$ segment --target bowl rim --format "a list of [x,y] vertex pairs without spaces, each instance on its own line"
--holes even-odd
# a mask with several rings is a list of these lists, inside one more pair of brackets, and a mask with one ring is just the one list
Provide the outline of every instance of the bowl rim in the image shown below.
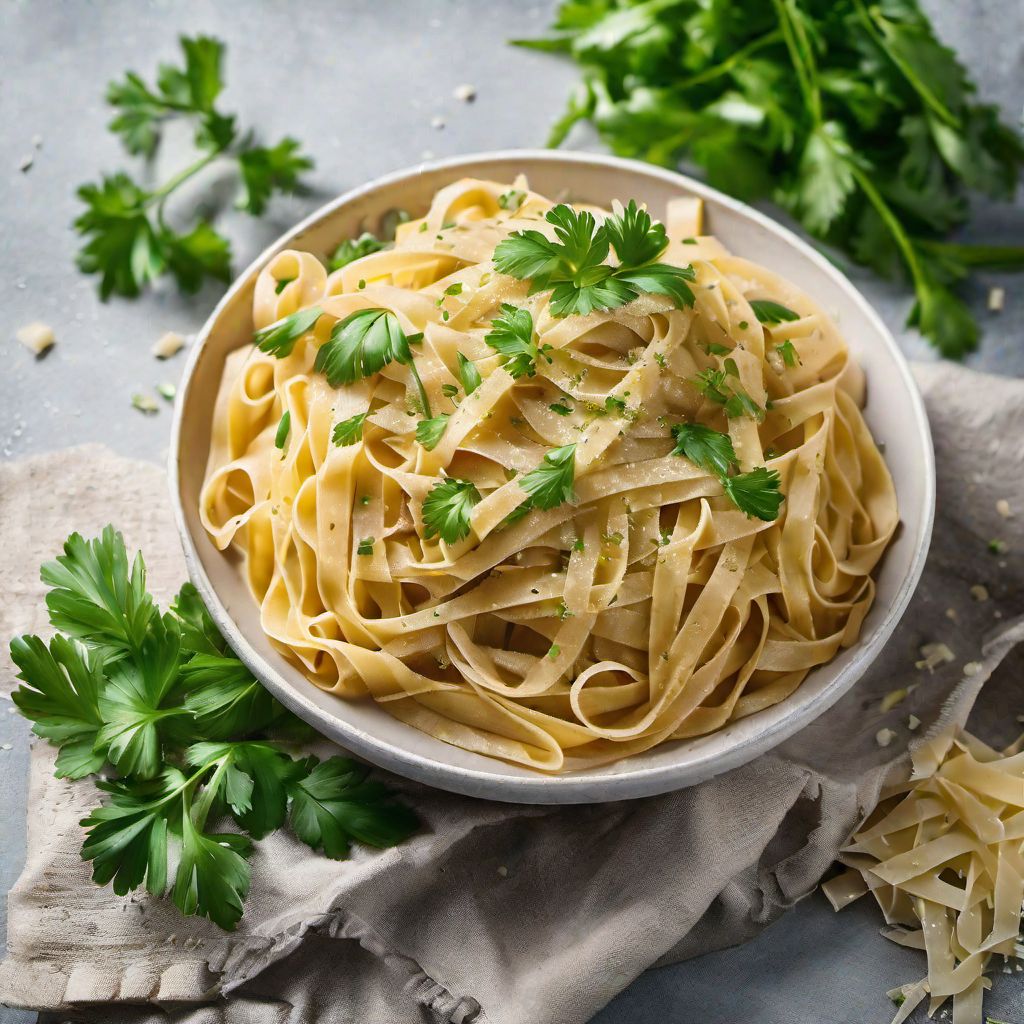
[[[443,790],[506,802],[556,804],[602,802],[643,797],[693,785],[754,760],[815,720],[854,686],[889,639],[905,611],[923,572],[932,534],[935,505],[935,471],[934,450],[924,402],[903,353],[879,314],[840,269],[792,230],[758,210],[684,174],[634,160],[602,154],[538,149],[508,149],[479,152],[426,161],[379,176],[326,202],[262,250],[233,281],[198,332],[188,354],[174,410],[168,454],[168,479],[173,513],[189,576],[234,652],[280,702],[326,736],[374,764]],[[690,758],[685,765],[674,763],[629,768],[615,775],[506,775],[443,762],[397,746],[325,711],[285,678],[256,651],[228,612],[206,572],[189,526],[181,494],[180,449],[184,411],[203,348],[234,298],[276,253],[342,208],[377,191],[428,173],[459,170],[472,165],[517,160],[555,164],[597,166],[656,178],[741,215],[779,238],[830,277],[854,302],[890,351],[909,399],[909,423],[924,452],[922,503],[917,513],[920,529],[910,565],[883,617],[867,641],[858,641],[856,655],[815,698],[788,715],[780,715],[744,744]]]

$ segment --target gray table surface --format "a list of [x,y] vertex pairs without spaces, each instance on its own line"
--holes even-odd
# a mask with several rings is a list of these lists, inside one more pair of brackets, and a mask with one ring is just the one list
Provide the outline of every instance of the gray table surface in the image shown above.
[[[508,36],[537,34],[549,21],[553,0],[376,0],[372,3],[306,0],[299,6],[261,2],[0,2],[0,454],[9,460],[75,443],[100,441],[127,455],[162,461],[170,422],[167,410],[146,418],[129,406],[131,394],[177,378],[182,358],[158,365],[148,350],[162,331],[194,332],[205,319],[222,289],[213,285],[190,299],[163,288],[138,301],[99,302],[93,282],[74,269],[76,238],[68,227],[79,210],[73,188],[127,162],[106,129],[105,82],[132,67],[148,76],[158,60],[174,57],[177,34],[209,32],[228,42],[226,107],[273,139],[290,132],[317,159],[311,195],[277,201],[259,222],[227,209],[218,220],[233,240],[236,268],[319,203],[374,176],[435,156],[540,145],[576,73],[567,63],[502,45]],[[655,1020],[684,1024],[731,1024],[736,1021],[866,1024],[889,1021],[892,1011],[884,990],[923,975],[922,955],[893,946],[878,936],[879,919],[865,902],[836,917],[816,894],[747,945],[645,974],[597,1016],[597,1024]],[[1019,119],[1024,95],[1024,4],[1019,0],[925,0],[942,36],[957,46],[987,99],[1001,104],[1011,120]],[[982,274],[970,293],[985,330],[983,345],[967,363],[990,372],[1024,375],[1024,304],[1009,278]],[[29,730],[19,717],[0,713],[0,789],[4,810],[0,838],[0,889],[9,890],[23,865]],[[904,290],[855,271],[853,277],[884,316],[911,358],[933,358],[919,336],[901,329],[908,303]],[[1012,210],[982,207],[972,230],[976,236],[1020,243],[1024,219],[1020,202]],[[1000,1020],[1024,1024],[1024,989],[1018,976],[997,979],[987,1010]],[[13,339],[16,328],[35,319],[54,326],[59,345],[39,362]],[[989,287],[1007,285],[1007,308],[999,315],[984,311]],[[462,82],[476,86],[477,100],[467,105],[452,96]],[[35,1016],[0,1008],[0,1021],[23,1024]],[[579,149],[598,145],[584,133],[573,142]],[[30,170],[18,167],[31,154]]]

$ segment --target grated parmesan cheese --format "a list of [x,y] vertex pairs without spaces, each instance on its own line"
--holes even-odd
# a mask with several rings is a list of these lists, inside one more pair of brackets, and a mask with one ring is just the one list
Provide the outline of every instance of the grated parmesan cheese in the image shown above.
[[936,642],[923,645],[920,649],[921,659],[914,664],[917,669],[926,669],[930,672],[943,663],[951,663],[956,659],[952,650],[944,642]]
[[886,747],[890,745],[897,735],[892,729],[886,728],[882,728],[876,732],[875,737],[876,743],[881,747]]
[[163,334],[153,346],[151,350],[153,355],[160,359],[167,359],[173,356],[185,346],[185,338],[181,335],[172,331],[168,331]]
[[990,595],[986,587],[981,584],[975,584],[970,587],[970,594],[976,601],[981,602],[987,601]]
[[1019,939],[1024,891],[1024,856],[1021,851],[1021,823],[1024,818],[1024,760],[1016,744],[1000,752],[967,734],[945,735],[921,742],[912,750],[913,774],[908,782],[891,788],[838,858],[849,870],[823,884],[824,893],[837,911],[870,891],[877,901],[889,925],[881,934],[897,944],[926,952],[927,977],[887,993],[899,1007],[892,1024],[901,1024],[928,995],[930,1017],[952,996],[955,1024],[982,1024],[982,996],[991,983],[985,975],[994,957],[1024,959],[1024,946]]
[[55,344],[55,337],[53,329],[47,324],[36,321],[21,327],[16,333],[17,340],[37,356],[41,356]]
[[453,97],[462,102],[469,103],[475,100],[477,93],[475,86],[467,83],[462,83],[453,90]]
[[1005,297],[1005,290],[1001,287],[992,287],[988,294],[988,310],[994,312],[1002,311],[1004,307]]
[[1009,503],[1006,499],[999,499],[996,503],[995,507],[998,515],[999,515],[1003,518],[1009,518],[1012,516],[1012,512]]

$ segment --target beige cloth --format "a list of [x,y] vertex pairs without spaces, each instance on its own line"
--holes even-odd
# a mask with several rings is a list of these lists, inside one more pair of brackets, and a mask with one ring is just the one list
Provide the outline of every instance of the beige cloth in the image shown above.
[[[876,665],[843,701],[790,742],[742,769],[667,796],[602,806],[555,808],[500,805],[456,797],[395,779],[427,824],[410,842],[387,852],[358,851],[348,863],[327,861],[282,832],[257,844],[251,892],[239,931],[230,935],[142,894],[123,899],[93,885],[78,852],[83,838],[76,821],[97,799],[91,783],[54,780],[51,748],[38,742],[32,759],[27,866],[10,897],[9,957],[0,969],[0,1001],[96,1022],[391,1024],[532,1024],[584,1022],[644,969],[739,942],[751,936],[812,890],[875,797],[883,775],[898,761],[910,737],[908,714],[922,718],[921,734],[941,717],[963,720],[979,688],[1024,634],[1024,532],[1024,384],[943,365],[918,368],[935,434],[939,480],[936,532],[925,576],[908,614]],[[164,602],[185,576],[160,470],[89,446],[9,465],[0,470],[0,517],[6,537],[0,567],[0,635],[47,630],[37,566],[55,553],[71,528],[90,535],[111,519],[146,554],[153,590]],[[1020,694],[989,700],[1020,665],[1018,649],[987,689],[981,732],[1002,739],[1024,707]],[[913,667],[922,643],[948,642],[957,659],[931,673]],[[883,717],[880,697],[910,682],[919,684],[907,700]],[[885,724],[899,733],[891,747],[879,748],[874,733]],[[7,660],[0,667],[0,684],[8,691],[16,682]],[[1001,557],[986,551],[992,537],[1009,544]],[[969,660],[982,667],[957,688]],[[986,585],[990,599],[972,598],[971,585]],[[996,511],[999,498],[1010,503],[1011,519]]]

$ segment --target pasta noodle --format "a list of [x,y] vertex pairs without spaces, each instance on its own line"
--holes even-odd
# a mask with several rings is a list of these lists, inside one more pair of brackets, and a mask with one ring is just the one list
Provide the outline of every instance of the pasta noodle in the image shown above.
[[[229,356],[216,408],[200,514],[216,547],[240,552],[266,635],[317,685],[349,700],[369,696],[399,719],[448,743],[550,773],[600,765],[671,740],[706,734],[787,698],[813,668],[855,642],[874,595],[873,571],[899,518],[892,479],[860,413],[864,383],[834,322],[793,285],[702,234],[699,201],[670,203],[663,263],[692,269],[692,305],[649,290],[616,308],[557,317],[551,291],[495,269],[495,246],[514,232],[533,231],[554,239],[550,202],[525,186],[463,179],[437,192],[425,217],[399,224],[394,244],[330,272],[309,252],[282,251],[261,271],[255,286],[253,319],[263,338],[310,310],[311,327],[275,352],[249,346]],[[475,503],[458,539],[431,529],[423,505],[445,480]],[[672,428],[681,423],[704,425],[713,441],[730,444],[724,471],[679,454]],[[533,325],[526,373],[494,341],[495,323],[526,311]],[[533,501],[527,488],[532,470],[556,476],[571,449],[569,502]],[[736,496],[743,481],[766,483],[770,477],[785,498],[779,511],[751,514]],[[350,325],[365,342],[343,367],[322,351]],[[395,356],[378,367],[374,355],[386,349]],[[610,214],[587,207],[600,225]],[[331,373],[353,381],[332,387]]]
[[955,738],[947,734],[925,742],[912,753],[914,772],[909,782],[884,792],[882,801],[840,857],[850,869],[822,886],[837,911],[868,891],[874,895],[890,927],[884,934],[898,944],[926,950],[928,977],[890,994],[903,998],[893,1024],[900,1024],[930,995],[929,1016],[951,996],[953,1000],[953,1024],[982,1024],[982,995],[991,982],[983,975],[993,954],[1024,959],[1024,950],[1019,937],[1024,889],[1024,757],[1017,744],[1000,753],[967,733]]

